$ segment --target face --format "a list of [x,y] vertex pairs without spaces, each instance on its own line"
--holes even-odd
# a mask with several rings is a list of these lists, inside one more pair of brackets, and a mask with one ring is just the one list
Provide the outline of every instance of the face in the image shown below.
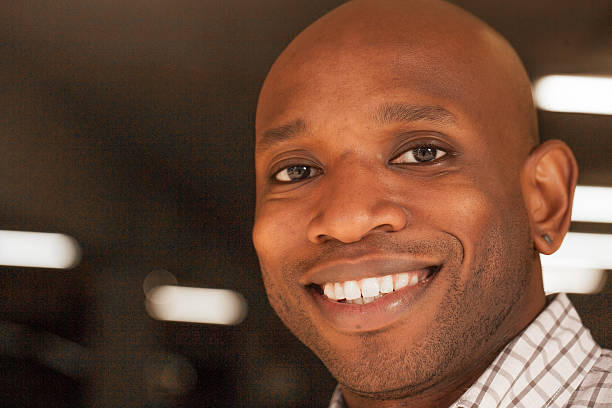
[[[414,54],[412,47],[369,46],[357,41],[352,47],[305,48],[278,61],[267,79],[258,105],[256,154],[257,204],[253,237],[270,303],[289,329],[319,356],[339,382],[355,392],[392,398],[417,393],[441,383],[455,381],[503,346],[518,328],[526,299],[538,284],[533,272],[536,260],[519,183],[520,166],[531,145],[527,137],[518,143],[516,135],[529,133],[529,127],[514,104],[500,104],[499,91],[514,98],[513,84],[499,84],[499,67],[470,66],[473,56],[458,54],[453,47]],[[449,55],[456,55],[451,66],[443,64]]]

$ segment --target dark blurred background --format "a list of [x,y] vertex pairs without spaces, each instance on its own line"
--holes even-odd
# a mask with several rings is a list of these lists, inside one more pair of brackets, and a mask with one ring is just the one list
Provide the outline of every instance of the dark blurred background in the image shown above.
[[[0,406],[45,407],[325,407],[335,383],[320,362],[284,328],[267,303],[250,237],[254,200],[252,147],[257,93],[269,67],[288,42],[312,21],[343,2],[336,0],[225,0],[23,1],[3,0],[0,9],[0,229],[61,232],[74,236],[84,249],[81,264],[70,270],[0,267]],[[521,55],[532,78],[551,73],[584,73],[612,75],[612,2],[605,0],[458,0],[454,2],[481,17],[508,38]],[[249,317],[239,326],[224,326],[162,322],[151,319],[144,310],[143,278],[156,269],[171,272],[181,285],[232,289],[243,294],[249,302]],[[581,168],[579,184],[612,186],[612,116],[540,112],[542,138],[561,138],[574,149]],[[611,347],[608,301],[612,292],[609,283],[600,295],[572,295],[598,342]],[[609,225],[574,224],[573,231],[611,233]]]

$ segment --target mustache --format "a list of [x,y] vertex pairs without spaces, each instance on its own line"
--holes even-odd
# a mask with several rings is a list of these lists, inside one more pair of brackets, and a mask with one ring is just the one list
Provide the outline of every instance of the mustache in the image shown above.
[[392,257],[397,256],[432,257],[443,254],[445,258],[453,255],[462,261],[464,252],[462,244],[456,237],[447,234],[443,237],[418,239],[401,241],[382,234],[367,237],[357,242],[347,244],[339,241],[330,241],[319,246],[316,251],[306,256],[292,257],[283,266],[283,270],[295,272],[305,272],[322,263],[343,259],[351,259],[375,253],[379,255]]

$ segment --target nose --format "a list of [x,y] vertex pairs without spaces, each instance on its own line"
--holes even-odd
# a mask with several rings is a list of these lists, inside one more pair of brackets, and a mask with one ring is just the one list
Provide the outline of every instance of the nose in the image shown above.
[[330,240],[337,240],[344,243],[350,243],[359,241],[369,234],[376,232],[393,232],[402,230],[407,224],[409,213],[401,204],[394,201],[388,192],[388,188],[384,187],[374,171],[363,167],[358,168],[346,166],[345,170],[326,175],[323,197],[318,202],[319,207],[314,217],[309,223],[307,229],[308,238],[311,242],[319,244]]

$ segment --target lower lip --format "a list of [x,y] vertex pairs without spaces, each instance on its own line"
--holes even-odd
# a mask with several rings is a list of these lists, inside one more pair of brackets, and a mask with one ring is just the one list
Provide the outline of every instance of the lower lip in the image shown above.
[[435,279],[439,272],[431,276],[425,281],[413,286],[409,286],[385,295],[374,301],[364,305],[335,302],[329,299],[314,288],[309,289],[317,305],[324,316],[333,326],[342,331],[349,332],[369,332],[382,329],[402,319],[410,310],[414,304],[425,292]]

